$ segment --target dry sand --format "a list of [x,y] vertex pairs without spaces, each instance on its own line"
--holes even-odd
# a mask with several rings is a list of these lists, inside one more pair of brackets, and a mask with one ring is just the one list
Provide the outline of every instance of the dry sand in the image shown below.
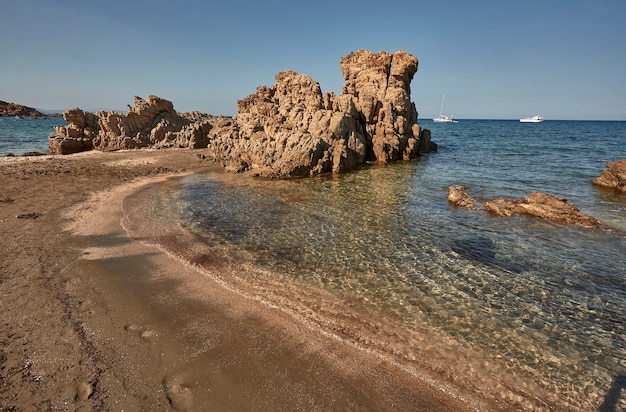
[[202,160],[201,151],[184,150],[91,152],[68,156],[0,158],[0,222],[2,245],[0,249],[0,410],[259,410],[458,411],[480,409],[498,410],[497,406],[459,388],[453,390],[411,374],[371,354],[315,331],[278,309],[241,296],[158,249],[130,239],[122,227],[122,200],[144,183],[186,173],[203,173],[218,167]]

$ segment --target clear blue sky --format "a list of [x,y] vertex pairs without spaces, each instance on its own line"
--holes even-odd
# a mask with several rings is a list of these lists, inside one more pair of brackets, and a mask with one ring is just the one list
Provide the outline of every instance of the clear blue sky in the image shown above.
[[200,110],[205,113],[231,115],[236,113],[236,101],[254,92],[258,85],[272,86],[276,74],[289,68],[318,80],[323,91],[340,93],[343,82],[338,58],[364,47],[374,52],[404,50],[418,57],[419,67],[410,88],[421,119],[437,115],[442,94],[446,94],[445,112],[459,118],[512,119],[541,113],[548,119],[573,119],[626,120],[626,0],[433,1],[407,0],[388,1],[296,0],[217,1],[49,0],[0,0],[0,99],[42,109],[101,108],[125,110],[135,95],[146,97],[152,93],[172,101],[178,111]]

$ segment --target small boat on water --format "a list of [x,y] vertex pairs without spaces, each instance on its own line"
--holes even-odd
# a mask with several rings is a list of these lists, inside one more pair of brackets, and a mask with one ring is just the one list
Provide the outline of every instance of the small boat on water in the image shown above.
[[445,93],[442,98],[439,116],[434,118],[433,119],[434,122],[449,123],[457,123],[457,121],[453,119],[454,118],[450,115],[444,115],[443,113],[443,109],[445,97]]
[[535,116],[523,118],[520,119],[520,122],[531,123],[536,123],[543,122],[545,118],[539,115],[535,115]]

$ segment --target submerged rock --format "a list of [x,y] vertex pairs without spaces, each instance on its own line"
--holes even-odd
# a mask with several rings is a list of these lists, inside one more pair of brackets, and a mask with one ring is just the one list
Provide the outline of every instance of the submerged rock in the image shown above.
[[[590,228],[597,227],[603,224],[600,221],[590,216],[583,213],[565,198],[551,195],[541,192],[533,192],[523,199],[515,199],[511,200],[507,199],[499,198],[483,202],[482,209],[491,214],[506,217],[517,215],[526,215],[538,217],[544,220],[561,224],[574,225]],[[450,203],[456,206],[469,209],[478,210],[475,202],[465,191],[466,187],[459,185],[453,185],[449,187],[449,194],[448,199]]]
[[489,212],[500,216],[527,215],[538,217],[544,220],[562,224],[575,225],[589,228],[601,226],[601,222],[594,218],[583,213],[566,199],[562,197],[555,196],[540,192],[534,192],[524,199],[510,200],[499,198],[489,201],[483,203],[483,209]]
[[476,210],[480,209],[475,205],[474,199],[466,192],[466,187],[462,185],[451,185],[448,190],[448,199],[449,203],[455,206],[468,209]]
[[621,159],[614,162],[610,162],[606,163],[608,170],[602,171],[601,175],[593,179],[592,182],[596,185],[608,188],[612,188],[618,191],[626,193],[626,159]]

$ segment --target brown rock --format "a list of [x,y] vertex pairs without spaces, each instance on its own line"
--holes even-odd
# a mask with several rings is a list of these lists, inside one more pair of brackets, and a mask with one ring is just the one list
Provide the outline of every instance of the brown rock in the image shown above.
[[213,158],[223,163],[227,169],[237,171],[254,169],[258,174],[269,176],[303,176],[329,172],[337,173],[350,170],[368,161],[386,162],[398,160],[408,160],[436,149],[436,144],[430,141],[430,132],[419,127],[415,106],[410,101],[410,82],[417,69],[418,59],[403,51],[392,54],[384,52],[373,54],[365,49],[340,59],[340,65],[345,81],[342,94],[336,97],[333,93],[322,94],[319,84],[308,76],[289,70],[278,74],[272,87],[259,86],[255,93],[238,102],[238,114],[231,119],[216,123],[209,133],[208,147]]
[[92,150],[93,148],[93,143],[91,138],[61,136],[57,135],[49,137],[49,150],[50,154],[70,154]]
[[610,162],[606,163],[608,170],[602,171],[601,175],[593,179],[592,182],[597,185],[608,188],[612,188],[620,192],[626,192],[626,159],[621,159],[614,162]]
[[93,148],[93,138],[99,129],[97,118],[93,113],[85,112],[79,108],[67,109],[63,114],[64,119],[70,123],[66,126],[54,126],[55,133],[49,137],[49,146],[50,154],[70,154],[94,149]]
[[213,117],[196,112],[180,114],[175,111],[172,102],[151,95],[145,100],[137,97],[126,114],[100,111],[96,115],[72,108],[63,115],[70,125],[56,128],[50,139],[50,153],[63,154],[92,149],[107,150],[179,147],[208,148],[209,157],[233,171],[253,170],[260,175],[277,177],[313,175],[328,172],[338,173],[350,170],[369,161],[384,162],[411,159],[437,149],[429,131],[419,127],[416,107],[410,100],[410,83],[419,66],[417,58],[401,50],[393,54],[383,52],[374,54],[366,50],[360,50],[340,59],[340,65],[345,81],[342,94],[322,93],[319,83],[308,76],[289,70],[277,74],[273,87],[259,86],[254,93],[238,102],[238,114],[231,119]]
[[[549,221],[561,224],[574,225],[590,228],[601,226],[603,224],[596,219],[583,213],[564,198],[540,192],[533,192],[523,199],[516,199],[512,200],[501,198],[485,201],[482,205],[482,209],[491,214],[504,217],[508,217],[516,215],[525,215],[534,216]],[[466,187],[461,185],[451,185],[448,190],[448,199],[449,203],[455,206],[474,210],[478,210],[478,206],[472,197],[466,193]]]
[[502,198],[496,198],[496,199],[489,201],[484,202],[482,206],[484,210],[492,214],[505,217],[509,217],[514,214],[510,206],[510,202],[513,202]]
[[479,209],[476,206],[474,200],[470,195],[466,193],[466,187],[461,185],[451,185],[448,190],[448,199],[449,203],[455,206],[468,209],[477,210]]
[[70,124],[66,126],[55,126],[55,133],[49,138],[51,154],[67,154],[94,149],[108,151],[149,147],[154,148],[183,147],[198,148],[207,146],[207,137],[213,117],[197,112],[180,114],[175,111],[172,102],[155,96],[149,96],[146,100],[135,96],[134,106],[130,107],[127,113],[107,112],[101,111],[96,114],[85,112],[78,108],[67,110],[63,116]]
[[596,219],[583,213],[564,198],[540,192],[534,192],[524,199],[510,200],[499,198],[489,201],[483,203],[483,209],[491,213],[501,216],[526,215],[534,216],[544,220],[562,224],[575,225],[589,228],[601,226],[602,223]]

